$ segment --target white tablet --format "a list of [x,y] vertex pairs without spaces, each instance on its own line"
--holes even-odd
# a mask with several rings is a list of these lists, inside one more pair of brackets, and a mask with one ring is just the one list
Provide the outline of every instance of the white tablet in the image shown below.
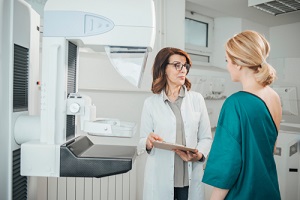
[[189,151],[194,153],[198,152],[198,150],[194,148],[190,148],[183,145],[175,144],[170,143],[162,141],[157,141],[157,140],[153,142],[153,146],[156,148],[158,148],[173,151],[171,150],[176,150],[176,149],[184,151]]

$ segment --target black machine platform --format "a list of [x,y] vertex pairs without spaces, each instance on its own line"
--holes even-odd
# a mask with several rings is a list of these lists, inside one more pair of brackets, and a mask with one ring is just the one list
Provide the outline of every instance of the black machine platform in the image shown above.
[[136,155],[136,147],[134,146],[103,145],[93,144],[87,136],[80,136],[60,146],[60,177],[97,177],[97,178],[124,173],[125,173],[132,169],[132,165],[135,159]]

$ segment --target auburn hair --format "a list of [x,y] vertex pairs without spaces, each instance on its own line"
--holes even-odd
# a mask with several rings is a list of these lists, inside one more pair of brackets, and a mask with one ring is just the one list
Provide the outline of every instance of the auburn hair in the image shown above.
[[[166,72],[166,68],[169,63],[169,58],[173,55],[180,55],[185,57],[186,59],[186,63],[192,65],[192,64],[189,54],[184,51],[180,49],[171,47],[167,47],[162,49],[157,53],[157,54],[155,58],[154,63],[152,67],[152,72],[153,78],[151,91],[155,94],[160,94],[162,90],[166,88],[167,84]],[[185,77],[185,82],[184,84],[189,92],[191,86],[191,82],[186,78]]]

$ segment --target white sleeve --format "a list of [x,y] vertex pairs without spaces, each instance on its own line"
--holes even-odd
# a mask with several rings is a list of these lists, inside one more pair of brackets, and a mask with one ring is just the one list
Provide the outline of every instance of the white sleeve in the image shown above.
[[203,97],[201,94],[200,99],[200,121],[198,131],[198,140],[197,149],[207,158],[208,155],[211,148],[212,142],[212,136],[210,122],[208,113],[207,108]]
[[143,154],[146,150],[146,141],[149,134],[149,133],[153,132],[153,121],[151,113],[150,105],[148,104],[150,104],[149,100],[146,99],[144,103],[144,104],[141,116],[140,129],[140,139],[137,148],[137,153],[138,155]]

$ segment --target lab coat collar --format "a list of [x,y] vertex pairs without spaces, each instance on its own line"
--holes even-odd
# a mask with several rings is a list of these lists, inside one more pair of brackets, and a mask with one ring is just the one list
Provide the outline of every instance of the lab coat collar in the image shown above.
[[[187,90],[185,85],[184,84],[180,90],[179,97],[180,97],[184,98]],[[169,100],[169,99],[166,94],[166,93],[164,88],[161,93],[162,97],[164,102],[168,100]]]

